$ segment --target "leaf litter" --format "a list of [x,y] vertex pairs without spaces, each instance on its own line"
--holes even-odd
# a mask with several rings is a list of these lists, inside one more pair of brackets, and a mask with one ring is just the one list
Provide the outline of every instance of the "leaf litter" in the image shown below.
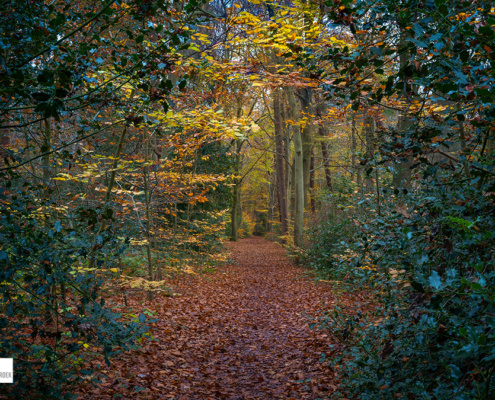
[[337,299],[329,284],[318,284],[302,277],[304,269],[293,264],[285,255],[285,251],[280,245],[261,238],[250,238],[226,244],[233,262],[217,269],[216,273],[202,276],[189,276],[181,285],[181,297],[170,297],[158,294],[153,301],[134,297],[129,304],[148,308],[159,321],[153,325],[152,333],[155,340],[146,340],[138,350],[125,353],[112,360],[112,366],[100,384],[84,388],[81,398],[116,399],[227,399],[238,400],[261,399],[283,399],[312,400],[328,398],[338,387],[338,374],[322,359],[322,353],[328,355],[338,348],[325,331],[310,329],[309,318],[314,318],[325,310],[331,310]]

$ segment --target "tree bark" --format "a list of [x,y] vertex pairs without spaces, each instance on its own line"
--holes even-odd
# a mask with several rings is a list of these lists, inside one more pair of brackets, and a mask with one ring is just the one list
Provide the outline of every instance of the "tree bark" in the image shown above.
[[8,150],[7,150],[10,145],[10,130],[8,129],[0,129],[0,166],[6,165],[4,160],[8,157]]
[[[368,162],[373,159],[374,155],[374,119],[370,116],[368,114],[365,118],[365,128],[366,150],[366,158]],[[367,174],[365,181],[365,193],[373,193],[373,184],[372,179],[370,174]]]
[[[410,188],[411,180],[411,167],[413,163],[412,158],[408,157],[410,158],[400,160],[399,164],[396,162],[394,175],[393,178],[393,186],[398,187],[403,187]],[[403,132],[407,129],[410,124],[409,118],[405,115],[401,115],[399,118],[399,131]]]
[[359,187],[360,182],[358,181],[360,180],[359,167],[356,162],[357,143],[356,136],[356,114],[354,111],[352,115],[351,134],[351,155],[352,175],[352,179],[356,178],[356,181]]
[[238,238],[237,225],[237,212],[238,206],[237,202],[238,198],[237,193],[237,186],[238,185],[234,184],[232,198],[231,219],[231,240],[237,242]]
[[[309,198],[309,179],[311,158],[312,140],[311,124],[307,123],[300,132],[302,144],[303,170],[304,199],[304,207],[307,207]],[[312,92],[311,88],[306,88],[299,91],[299,97],[301,101],[301,119],[309,116],[310,112]]]
[[283,237],[288,233],[288,218],[287,214],[285,178],[284,171],[284,150],[283,139],[282,124],[280,104],[279,93],[274,91],[273,103],[274,103],[275,132],[276,146],[276,163],[277,181],[278,191],[279,209],[281,221],[281,231]]
[[[412,172],[410,168],[413,163],[413,159],[410,157],[406,159],[400,160],[400,163],[396,163],[395,172],[393,178],[393,185],[397,187],[402,187],[410,188],[411,178]],[[406,131],[410,124],[410,121],[405,112],[399,116],[398,127],[399,132],[403,132]],[[400,56],[400,68],[404,68],[408,63],[409,53],[404,52]],[[403,31],[402,35],[401,42],[405,41],[407,33]],[[404,87],[404,92],[406,92],[406,88],[407,84],[405,76],[404,79],[403,83]]]
[[315,189],[315,165],[314,148],[311,153],[310,174],[309,186],[311,199],[310,201],[311,209],[311,213],[314,214],[316,213],[316,199],[315,194],[316,196]]
[[[304,171],[302,134],[299,126],[294,126],[294,161],[293,165],[294,173],[295,211],[294,209],[294,245],[298,247],[303,247],[304,219],[305,192],[304,187]],[[296,112],[296,102],[293,94],[289,92],[289,102],[294,115]],[[308,165],[308,179],[309,177],[309,163]]]
[[275,186],[271,180],[271,176],[270,179],[268,189],[269,193],[268,202],[267,223],[266,230],[267,232],[271,237],[273,233],[274,206],[275,194]]
[[323,141],[321,141],[321,150],[324,163],[324,167],[326,182],[327,188],[331,191],[329,192],[333,192],[333,186],[330,168],[329,167],[329,159],[327,143]]
[[[333,193],[333,187],[330,168],[329,167],[329,158],[327,142],[325,140],[327,136],[325,128],[322,122],[319,126],[319,133],[320,143],[324,169],[327,188]],[[319,119],[322,116],[320,107],[317,111]]]
[[238,203],[239,197],[238,193],[239,187],[241,182],[238,176],[240,172],[240,168],[242,141],[241,139],[236,139],[236,155],[235,174],[233,190],[232,197],[231,222],[231,240],[238,242],[237,214],[238,210]]
[[[146,129],[145,146],[145,165],[143,168],[144,194],[145,194],[145,206],[146,228],[146,236],[147,242],[146,247],[147,259],[148,277],[151,282],[154,279],[153,272],[153,266],[151,248],[151,228],[150,205],[149,182],[149,167],[150,166],[146,165],[149,158],[150,148],[150,140],[149,133]],[[151,300],[153,299],[153,293],[150,291],[148,291],[148,299]]]
[[[459,132],[460,136],[461,148],[463,156],[461,159],[463,162],[464,169],[464,173],[467,179],[470,179],[471,175],[470,170],[469,163],[466,159],[467,155],[467,149],[465,133],[465,126],[464,122],[460,121],[460,125]],[[456,106],[456,110],[459,111],[461,110],[461,107],[459,103]]]
[[[282,123],[282,129],[284,141],[284,168],[285,184],[286,192],[285,196],[286,200],[286,215],[289,216],[289,200],[291,191],[289,186],[291,185],[290,181],[292,170],[290,159],[290,131],[287,123],[286,112],[286,108],[284,102],[285,96],[281,98],[280,103]],[[289,224],[287,220],[287,231]]]
[[290,221],[293,225],[294,224],[295,214],[295,153],[292,158],[291,171],[290,178],[291,176],[290,185]]
[[[47,291],[47,305],[45,310],[44,321],[45,324],[52,324],[55,320],[55,298],[56,290],[55,285],[51,284]],[[50,194],[49,190],[51,174],[50,167],[50,154],[44,154],[42,158],[42,162],[43,178],[45,186],[45,191],[44,196],[47,202],[49,200]],[[43,144],[44,152],[47,153],[51,150],[52,129],[51,122],[51,118],[47,118],[45,121],[45,128]],[[44,215],[45,219],[45,226],[48,231],[49,225],[48,210],[46,210]]]

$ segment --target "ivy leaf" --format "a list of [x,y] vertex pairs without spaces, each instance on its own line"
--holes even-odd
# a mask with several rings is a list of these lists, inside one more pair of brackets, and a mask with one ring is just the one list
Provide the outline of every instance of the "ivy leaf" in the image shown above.
[[56,220],[54,224],[54,228],[56,232],[60,232],[62,230],[62,226],[59,220]]
[[478,29],[478,32],[486,36],[493,36],[494,33],[492,29],[488,26],[483,26]]
[[428,280],[431,286],[436,289],[439,289],[442,285],[441,277],[438,275],[437,271],[433,271]]

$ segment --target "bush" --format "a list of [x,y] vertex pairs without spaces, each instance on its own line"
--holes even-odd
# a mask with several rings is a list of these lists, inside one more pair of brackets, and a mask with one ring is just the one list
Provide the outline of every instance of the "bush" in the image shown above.
[[[85,376],[93,375],[95,371],[83,369],[91,357],[98,353],[108,363],[113,355],[133,347],[135,342],[147,331],[146,318],[143,314],[137,320],[123,321],[122,315],[106,308],[104,299],[100,297],[99,290],[103,283],[102,273],[104,268],[113,268],[112,255],[124,250],[108,232],[102,232],[97,238],[97,246],[80,232],[87,232],[88,218],[98,218],[92,212],[80,210],[84,218],[73,218],[73,228],[64,227],[63,219],[48,217],[49,202],[41,200],[41,188],[26,185],[22,190],[10,188],[9,199],[5,190],[0,196],[0,241],[2,245],[0,252],[0,357],[14,358],[15,374],[15,384],[2,388],[9,398],[72,398],[67,386],[76,383]],[[78,260],[94,256],[96,268],[90,270]],[[7,187],[11,187],[9,179],[5,179]]]
[[[361,234],[348,238],[347,247],[356,255],[341,262],[319,261],[319,266],[339,270],[339,276],[359,276],[376,298],[372,312],[366,313],[363,308],[351,313],[339,309],[320,318],[320,328],[327,329],[343,342],[345,348],[333,361],[334,365],[340,365],[343,378],[343,391],[336,395],[369,400],[405,398],[418,399],[492,399],[495,395],[495,274],[494,263],[495,227],[493,209],[495,196],[491,194],[483,196],[473,187],[448,189],[432,186],[422,193],[402,195],[400,199],[390,200],[386,216],[356,224],[354,230]],[[339,227],[339,223],[321,227],[328,239]],[[332,244],[327,246],[329,254],[338,254],[338,249]],[[311,257],[326,259],[323,252],[316,253],[314,249]],[[372,273],[366,274],[354,273],[364,268]],[[318,248],[326,243],[323,239],[313,247]]]

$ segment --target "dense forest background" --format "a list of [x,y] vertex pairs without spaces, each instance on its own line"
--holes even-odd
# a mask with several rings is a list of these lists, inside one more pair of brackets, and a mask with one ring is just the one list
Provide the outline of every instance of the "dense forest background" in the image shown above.
[[311,269],[317,278],[334,286],[336,291],[365,293],[370,303],[366,311],[339,306],[313,323],[315,329],[327,330],[341,347],[327,354],[329,365],[338,370],[342,380],[336,398],[381,399],[492,399],[495,395],[494,139],[495,11],[491,1],[401,0],[306,0],[294,1],[228,0],[14,1],[0,1],[0,277],[0,357],[15,357],[16,383],[7,387],[7,398],[70,398],[72,387],[94,373],[87,367],[95,358],[110,365],[113,357],[152,339],[153,314],[145,310],[121,312],[105,302],[116,294],[124,300],[143,294],[148,300],[175,295],[181,278],[227,261],[221,241],[259,235],[283,244],[298,263]]

